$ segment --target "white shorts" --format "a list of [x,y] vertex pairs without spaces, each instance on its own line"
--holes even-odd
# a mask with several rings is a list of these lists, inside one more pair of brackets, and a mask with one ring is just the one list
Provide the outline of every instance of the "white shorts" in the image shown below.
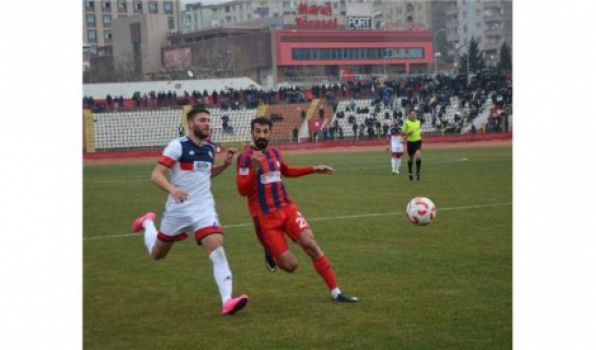
[[392,145],[391,148],[391,152],[394,153],[403,153],[404,151],[404,149],[403,144],[398,145],[400,146],[396,146]]
[[188,236],[187,232],[193,232],[198,243],[206,236],[215,233],[224,233],[214,207],[209,207],[191,214],[187,212],[170,210],[164,213],[162,218],[158,235],[159,239],[166,242],[171,242],[186,239]]

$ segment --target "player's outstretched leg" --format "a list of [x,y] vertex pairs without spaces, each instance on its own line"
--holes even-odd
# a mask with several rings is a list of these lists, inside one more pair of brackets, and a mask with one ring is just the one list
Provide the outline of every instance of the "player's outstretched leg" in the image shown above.
[[222,302],[222,314],[231,315],[240,310],[247,304],[249,297],[244,294],[237,297],[232,297],[232,274],[230,270],[225,252],[223,246],[223,235],[214,233],[206,236],[201,239],[201,243],[203,244],[211,262],[213,267],[213,275],[219,291]]
[[156,216],[154,212],[149,211],[134,220],[132,224],[132,228],[133,232],[137,233],[144,229],[145,229],[144,236],[144,240],[148,253],[152,256],[152,251],[156,241],[158,233],[154,223]]
[[357,302],[358,298],[355,296],[348,295],[341,292],[336,280],[335,274],[328,259],[318,245],[313,236],[312,231],[308,230],[304,230],[298,237],[297,241],[303,249],[312,259],[313,266],[317,272],[325,282],[331,292],[332,299],[339,302]]

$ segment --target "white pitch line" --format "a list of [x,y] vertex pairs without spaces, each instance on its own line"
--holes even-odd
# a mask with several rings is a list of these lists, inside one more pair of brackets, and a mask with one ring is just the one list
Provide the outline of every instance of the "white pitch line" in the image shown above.
[[434,162],[431,162],[431,164],[446,164],[451,163],[464,162],[470,160],[467,158],[463,157],[456,160],[450,160]]
[[[351,219],[396,215],[404,215],[403,211],[395,212],[375,213],[371,213],[352,215],[327,217],[307,219],[309,221],[314,222],[325,221]],[[493,203],[465,206],[442,208],[437,209],[437,211],[464,210],[467,209],[475,209],[502,206],[512,205],[512,202],[503,202],[499,203]],[[83,238],[83,240],[94,240],[137,236],[140,234],[131,233],[126,234],[122,234],[99,236]],[[252,227],[253,223],[239,223],[241,224],[226,225],[222,227],[227,228]]]

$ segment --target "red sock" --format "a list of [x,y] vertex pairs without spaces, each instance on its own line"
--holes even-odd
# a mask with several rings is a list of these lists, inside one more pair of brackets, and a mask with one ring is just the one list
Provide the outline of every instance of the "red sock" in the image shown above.
[[335,275],[329,261],[325,255],[320,256],[320,257],[313,261],[313,265],[315,269],[323,279],[327,285],[330,290],[331,290],[337,287]]

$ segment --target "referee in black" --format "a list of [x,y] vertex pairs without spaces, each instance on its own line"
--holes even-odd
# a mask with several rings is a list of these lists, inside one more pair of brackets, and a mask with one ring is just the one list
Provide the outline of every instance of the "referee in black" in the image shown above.
[[417,119],[417,115],[415,111],[411,111],[402,128],[402,132],[406,137],[407,141],[408,167],[409,174],[408,175],[410,181],[413,181],[412,167],[413,163],[413,159],[415,159],[416,165],[416,180],[420,181],[421,159],[421,149],[422,145],[421,128],[421,121]]

